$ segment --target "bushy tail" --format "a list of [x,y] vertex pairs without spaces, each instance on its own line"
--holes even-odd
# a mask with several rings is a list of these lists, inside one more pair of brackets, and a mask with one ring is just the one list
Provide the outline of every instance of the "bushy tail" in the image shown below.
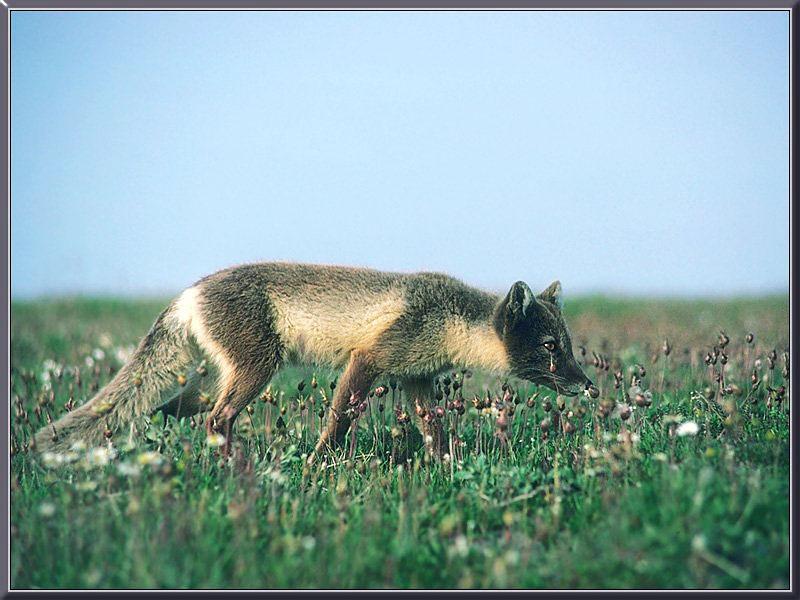
[[176,375],[190,364],[193,358],[187,327],[174,316],[174,305],[170,305],[157,319],[126,365],[121,368],[114,378],[89,401],[68,413],[52,424],[48,424],[37,433],[35,439],[36,448],[42,451],[63,451],[69,449],[75,441],[81,440],[90,445],[101,444],[106,426],[114,433],[122,431],[136,416],[152,412],[157,406],[162,392],[176,384]]

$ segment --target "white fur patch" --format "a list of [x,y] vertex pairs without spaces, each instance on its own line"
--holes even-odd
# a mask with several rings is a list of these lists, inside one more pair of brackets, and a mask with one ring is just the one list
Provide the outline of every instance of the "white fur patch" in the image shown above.
[[190,333],[195,339],[198,345],[219,368],[220,390],[225,389],[234,372],[234,367],[222,348],[209,334],[202,317],[200,306],[202,299],[200,290],[196,287],[190,287],[181,294],[176,301],[171,316],[187,328]]

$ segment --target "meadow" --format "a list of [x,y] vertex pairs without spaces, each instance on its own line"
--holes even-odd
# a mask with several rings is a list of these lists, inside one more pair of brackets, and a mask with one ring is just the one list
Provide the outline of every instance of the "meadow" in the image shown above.
[[45,455],[29,447],[33,431],[87,399],[119,369],[167,301],[76,298],[12,302],[11,316],[11,589],[96,588],[579,588],[787,588],[789,584],[789,297],[775,297],[709,300],[629,300],[588,297],[565,302],[576,356],[600,394],[569,399],[521,381],[460,370],[439,377],[441,418],[450,434],[449,453],[442,462],[430,459],[412,423],[414,407],[395,382],[383,380],[341,449],[310,467],[304,462],[315,441],[338,373],[316,366],[286,366],[237,421],[231,458],[222,457],[217,440],[206,437],[202,419],[140,418],[135,433],[113,433],[102,447]]

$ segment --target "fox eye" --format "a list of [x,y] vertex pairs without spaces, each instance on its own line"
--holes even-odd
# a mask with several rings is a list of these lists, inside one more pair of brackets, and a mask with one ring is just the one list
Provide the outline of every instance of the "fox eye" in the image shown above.
[[548,341],[543,343],[544,347],[550,352],[553,352],[555,349],[555,343],[552,341]]

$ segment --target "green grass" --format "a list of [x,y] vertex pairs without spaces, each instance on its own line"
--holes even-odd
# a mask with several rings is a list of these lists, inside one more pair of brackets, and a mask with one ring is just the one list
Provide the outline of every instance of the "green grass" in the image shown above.
[[[588,363],[585,368],[602,390],[600,399],[568,399],[562,415],[577,429],[571,435],[552,427],[545,437],[539,424],[558,410],[554,393],[515,381],[509,382],[520,400],[510,421],[507,446],[496,435],[495,417],[472,408],[473,395],[502,395],[501,381],[479,373],[462,380],[467,409],[455,429],[464,443],[457,458],[441,464],[428,461],[417,436],[397,425],[393,408],[404,406],[401,392],[376,400],[360,421],[357,442],[310,469],[302,461],[315,440],[324,403],[320,393],[337,374],[326,368],[287,367],[270,383],[276,405],[257,400],[237,421],[234,457],[227,463],[206,442],[201,421],[138,421],[139,435],[113,437],[117,455],[108,464],[92,465],[82,450],[69,465],[53,466],[25,447],[50,410],[57,417],[71,394],[81,404],[122,365],[123,351],[144,334],[165,302],[76,298],[12,303],[11,377],[12,381],[11,588],[584,588],[787,588],[789,572],[789,407],[770,399],[768,389],[784,385],[782,352],[788,347],[788,298],[775,297],[726,301],[681,301],[578,299],[565,307],[576,351],[584,344],[590,364],[593,350],[610,358],[607,374]],[[653,393],[652,407],[637,407],[628,421],[598,415],[599,402],[622,401],[638,362],[648,371],[639,386]],[[723,385],[736,384],[742,392],[721,396],[712,377],[723,365],[707,367],[702,359],[717,341],[720,328],[730,336]],[[698,423],[698,435],[674,436],[678,420]],[[749,376],[757,358],[761,363],[759,388],[752,390]],[[307,409],[299,410],[297,383],[303,378],[307,384],[302,393]],[[767,354],[774,348],[779,356],[774,370],[768,369]],[[626,382],[616,391],[613,374],[619,367]],[[659,350],[667,337],[672,349],[668,358]],[[743,340],[749,330],[756,335],[752,346]]]

